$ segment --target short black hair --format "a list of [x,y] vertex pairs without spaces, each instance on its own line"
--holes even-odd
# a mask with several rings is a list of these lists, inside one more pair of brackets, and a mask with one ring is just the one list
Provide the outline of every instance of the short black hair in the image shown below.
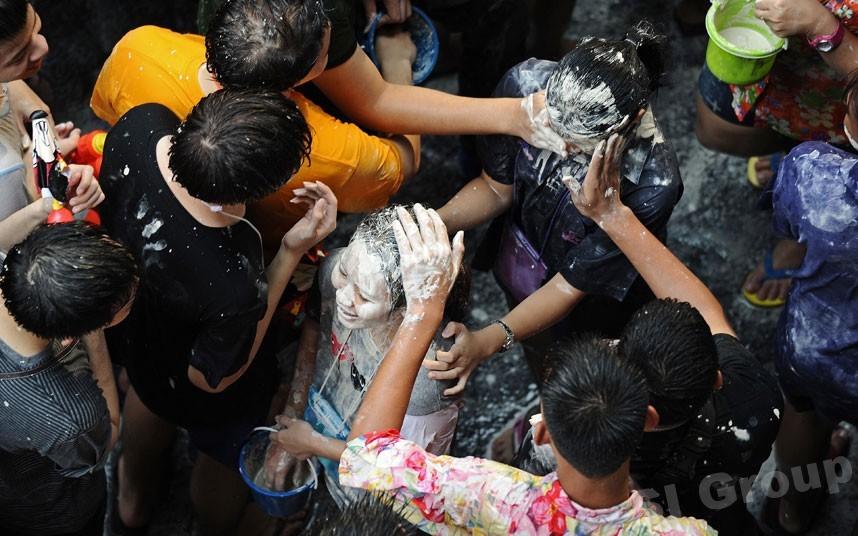
[[132,299],[138,283],[138,268],[133,256],[127,249],[97,228],[85,222],[74,222],[61,224],[43,224],[35,228],[28,237],[11,249],[4,260],[0,274],[0,287],[7,310],[21,327],[39,337],[50,339],[61,339],[79,337],[108,325],[119,311]]
[[596,38],[586,38],[562,58],[549,78],[546,90],[546,109],[558,134],[568,139],[575,136],[592,137],[601,136],[620,123],[623,117],[636,115],[639,110],[647,106],[654,91],[660,86],[665,72],[666,36],[660,32],[648,21],[642,20],[630,29],[622,41]]
[[638,370],[620,359],[607,342],[593,334],[583,334],[570,341],[561,341],[550,349],[547,356],[549,368],[541,393],[543,415],[555,447],[562,457],[587,478],[600,478],[615,473],[631,456],[643,432],[648,398],[644,379]]
[[404,514],[408,506],[401,503],[396,503],[391,495],[364,492],[359,499],[351,502],[342,510],[333,505],[325,509],[321,519],[307,529],[310,535],[341,536],[361,536],[373,534],[382,534],[386,536],[416,536],[422,533],[413,525],[404,519]]
[[669,299],[651,301],[636,312],[623,331],[619,346],[619,353],[627,360],[639,368],[645,376],[650,394],[650,404],[658,411],[661,425],[672,425],[686,421],[695,416],[712,394],[719,369],[716,346],[710,329],[702,315],[690,304]]
[[177,132],[169,151],[169,166],[178,182],[193,196],[206,202],[221,204],[245,203],[263,198],[283,186],[309,156],[311,136],[307,123],[295,104],[278,92],[231,89],[222,89],[205,97],[194,107]]
[[329,23],[322,4],[319,0],[228,0],[217,12],[211,22],[206,37],[206,54],[208,68],[224,87],[262,88],[282,92],[292,87],[308,74],[319,57],[321,51],[324,32]]
[[0,0],[0,43],[5,43],[19,35],[25,29],[27,18],[29,2],[25,0]]

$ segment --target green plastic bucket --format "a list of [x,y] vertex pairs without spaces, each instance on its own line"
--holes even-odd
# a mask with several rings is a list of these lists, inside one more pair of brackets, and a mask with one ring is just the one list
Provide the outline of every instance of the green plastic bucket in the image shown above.
[[714,0],[706,16],[705,25],[710,39],[706,51],[706,62],[709,69],[719,80],[730,84],[743,85],[755,82],[766,76],[771,69],[778,53],[786,47],[786,41],[774,34],[765,22],[755,16],[754,11],[755,0]]

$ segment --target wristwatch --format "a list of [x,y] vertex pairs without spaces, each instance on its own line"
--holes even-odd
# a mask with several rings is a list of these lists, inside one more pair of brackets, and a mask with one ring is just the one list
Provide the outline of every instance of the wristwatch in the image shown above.
[[819,35],[812,38],[808,37],[806,41],[819,52],[825,53],[830,52],[837,48],[842,42],[845,32],[844,26],[838,22],[837,28],[833,33],[824,35]]
[[501,347],[498,351],[498,353],[503,353],[509,350],[515,342],[515,337],[514,333],[511,329],[506,323],[499,319],[493,323],[499,324],[505,332],[506,337],[505,341]]

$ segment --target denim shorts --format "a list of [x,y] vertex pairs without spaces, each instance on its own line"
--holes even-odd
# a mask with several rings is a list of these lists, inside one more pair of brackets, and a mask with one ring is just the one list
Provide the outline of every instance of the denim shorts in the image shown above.
[[728,84],[716,78],[704,63],[699,76],[698,83],[698,91],[703,101],[709,109],[719,117],[733,124],[744,126],[754,126],[755,111],[754,107],[747,113],[742,121],[737,118],[732,106],[733,96]]

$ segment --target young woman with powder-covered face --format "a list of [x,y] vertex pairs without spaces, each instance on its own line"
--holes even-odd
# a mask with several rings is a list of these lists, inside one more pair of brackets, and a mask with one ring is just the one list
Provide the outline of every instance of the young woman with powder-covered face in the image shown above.
[[[405,298],[400,261],[392,226],[397,219],[396,207],[389,207],[369,215],[359,226],[346,248],[332,251],[321,267],[317,281],[320,298],[317,305],[311,304],[300,346],[296,375],[302,378],[304,385],[293,384],[293,396],[298,392],[301,403],[307,397],[306,419],[321,435],[343,439],[351,428],[353,417],[369,385],[395,334],[403,322],[416,321],[405,317]],[[455,400],[444,397],[443,392],[453,383],[430,380],[426,370],[422,370],[416,381],[402,433],[435,454],[444,454],[449,447],[458,418],[458,405]],[[466,295],[465,278],[454,289],[449,316],[458,319],[462,316],[460,295]],[[331,467],[327,474],[329,488],[339,503],[349,499],[336,484],[336,467]],[[285,413],[287,417],[300,417],[300,406],[291,402]],[[437,334],[425,358],[434,359],[441,337]],[[419,205],[415,205],[414,213],[429,213]],[[281,483],[274,479],[269,485],[277,488]]]
[[[622,315],[628,315],[649,291],[637,281],[636,271],[594,221],[582,216],[570,202],[568,188],[574,189],[584,180],[593,152],[601,150],[610,134],[622,134],[628,139],[623,155],[623,200],[656,235],[663,235],[668,218],[681,194],[681,181],[675,156],[664,140],[653,117],[649,102],[663,74],[662,45],[666,39],[645,22],[637,24],[622,40],[586,39],[558,63],[531,59],[512,69],[499,84],[495,96],[511,96],[546,89],[546,107],[551,127],[567,141],[568,158],[537,150],[518,138],[494,136],[479,141],[485,170],[438,211],[451,231],[473,228],[506,213],[507,219],[494,268],[499,283],[505,291],[512,310],[501,319],[473,332],[459,323],[449,323],[442,334],[455,340],[449,352],[438,352],[438,362],[425,362],[433,379],[458,379],[458,384],[446,394],[461,392],[475,366],[519,340],[530,339],[524,349],[538,372],[542,346],[573,329],[603,330],[620,327]],[[565,319],[554,336],[533,337]],[[592,295],[618,312],[605,315],[605,308],[596,308]]]

